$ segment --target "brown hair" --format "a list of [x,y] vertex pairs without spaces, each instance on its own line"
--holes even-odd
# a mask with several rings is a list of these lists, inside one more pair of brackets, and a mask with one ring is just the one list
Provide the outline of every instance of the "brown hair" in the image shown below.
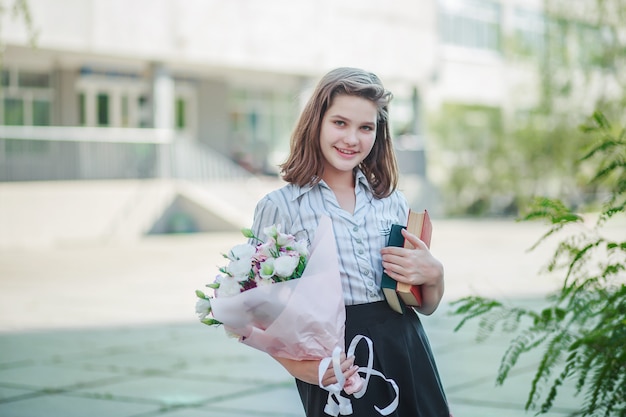
[[304,109],[291,136],[290,154],[286,162],[280,166],[283,180],[301,186],[317,184],[321,179],[324,167],[324,161],[320,146],[320,136],[322,119],[335,98],[339,95],[357,96],[371,101],[377,106],[378,114],[376,137],[372,150],[359,166],[372,188],[375,197],[382,198],[390,195],[397,188],[398,174],[397,165],[389,130],[388,117],[388,106],[393,94],[383,88],[382,81],[374,74],[357,68],[336,68],[327,73],[319,82]]

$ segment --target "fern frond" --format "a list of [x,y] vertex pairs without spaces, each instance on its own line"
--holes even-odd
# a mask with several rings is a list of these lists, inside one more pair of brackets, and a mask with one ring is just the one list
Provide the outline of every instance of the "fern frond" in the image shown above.
[[458,305],[457,309],[449,313],[452,315],[464,315],[463,319],[460,322],[454,329],[455,332],[461,329],[468,321],[484,315],[495,309],[502,308],[503,306],[501,302],[480,297],[472,296],[470,297],[465,297],[450,304],[453,306]]
[[508,376],[509,372],[516,364],[520,356],[543,343],[549,335],[546,333],[536,333],[531,329],[527,329],[513,339],[510,343],[501,360],[496,381],[496,385],[502,385]]
[[548,394],[541,406],[541,412],[544,413],[548,412],[552,407],[553,403],[557,396],[558,392],[558,388],[563,385],[563,382],[575,371],[576,363],[576,352],[574,352],[566,359],[566,364],[563,370],[553,382],[551,386]]
[[503,306],[497,309],[493,309],[487,313],[483,314],[479,322],[479,327],[477,335],[477,341],[481,342],[487,339],[490,335],[494,333],[496,326],[500,324],[502,330],[509,333],[515,331],[519,326],[522,317],[529,316],[534,320],[535,318],[535,313],[521,308],[507,308]]
[[547,382],[550,376],[552,369],[562,356],[565,351],[567,351],[567,347],[571,344],[571,336],[566,332],[562,331],[556,333],[548,343],[541,361],[531,384],[531,389],[524,409],[528,410],[534,402],[533,400],[539,389],[539,385]]

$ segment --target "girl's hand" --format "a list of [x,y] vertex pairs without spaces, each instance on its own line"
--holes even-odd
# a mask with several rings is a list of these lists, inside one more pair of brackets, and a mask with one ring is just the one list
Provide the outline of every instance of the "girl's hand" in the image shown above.
[[444,283],[443,279],[444,275],[443,265],[431,253],[425,243],[416,236],[403,228],[402,233],[404,237],[415,249],[399,247],[384,247],[381,251],[383,269],[389,276],[397,281],[413,285],[422,285],[423,304],[418,310],[425,314],[431,314],[437,307],[443,295]]
[[[313,385],[318,385],[318,371],[320,360],[304,360],[300,361],[283,358],[274,357],[290,374],[296,378]],[[341,363],[341,369],[346,380],[356,373],[359,368],[354,365],[354,355],[347,358],[343,352],[340,357]],[[322,379],[322,385],[327,386],[336,383],[337,379],[334,373],[331,362]]]
[[399,247],[386,247],[381,250],[384,271],[391,277],[398,281],[413,285],[437,285],[439,281],[443,278],[443,269],[441,264],[437,259],[433,257],[425,243],[413,234],[403,229],[402,233],[406,240],[413,245],[415,249],[411,249]]

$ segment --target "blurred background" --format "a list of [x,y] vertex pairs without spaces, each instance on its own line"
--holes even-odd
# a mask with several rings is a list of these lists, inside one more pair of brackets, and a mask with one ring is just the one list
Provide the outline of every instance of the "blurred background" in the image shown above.
[[[391,110],[393,135],[404,180],[403,188],[410,200],[444,216],[515,215],[526,196],[539,194],[563,198],[575,205],[594,199],[597,190],[583,188],[575,163],[585,139],[577,128],[599,105],[623,118],[624,90],[624,4],[620,1],[580,0],[573,2],[554,0],[455,0],[393,1],[383,7],[376,1],[193,1],[3,0],[1,17],[2,81],[0,108],[0,179],[3,185],[47,180],[50,193],[59,181],[73,181],[78,188],[89,182],[93,205],[99,205],[97,195],[116,192],[117,207],[101,208],[110,219],[107,233],[133,228],[133,233],[211,229],[195,210],[196,201],[173,182],[185,181],[188,185],[245,178],[277,178],[277,165],[286,157],[291,129],[309,92],[322,74],[337,66],[358,66],[377,73],[395,96]],[[100,180],[121,180],[114,192]],[[16,239],[4,228],[0,245]],[[152,199],[150,212],[139,202]],[[144,218],[138,226],[134,217]]]
[[[414,208],[428,207],[449,243],[440,247],[451,268],[451,297],[465,295],[480,288],[493,292],[495,283],[477,267],[489,260],[494,275],[508,267],[533,276],[544,256],[525,263],[517,259],[541,232],[536,229],[510,226],[531,197],[538,195],[560,198],[575,209],[594,210],[607,194],[601,187],[587,185],[586,174],[575,162],[590,139],[577,128],[598,108],[614,121],[625,122],[626,86],[626,4],[621,0],[396,0],[385,2],[366,0],[0,0],[0,284],[3,288],[2,330],[21,331],[48,327],[189,320],[193,309],[193,289],[209,281],[222,252],[239,240],[238,229],[250,225],[256,200],[281,184],[277,167],[287,155],[291,130],[317,79],[337,66],[361,67],[377,74],[394,95],[391,107],[391,128],[402,176],[400,186]],[[477,249],[469,255],[456,233],[483,237],[481,244],[509,252],[499,257]],[[159,290],[158,307],[149,313],[136,303],[146,287]],[[88,280],[96,269],[101,300],[89,307],[76,302],[96,285]],[[499,281],[495,294],[527,294],[528,286]],[[33,299],[32,288],[45,289],[66,302]],[[554,287],[553,282],[533,281],[532,296]]]

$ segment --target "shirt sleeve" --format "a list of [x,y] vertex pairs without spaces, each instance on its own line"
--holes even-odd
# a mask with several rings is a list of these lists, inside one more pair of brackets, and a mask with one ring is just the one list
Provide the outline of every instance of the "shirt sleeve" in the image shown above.
[[291,222],[288,216],[284,214],[284,210],[281,210],[279,206],[269,194],[260,200],[257,204],[255,210],[252,228],[253,233],[258,237],[265,241],[265,235],[263,232],[264,228],[274,225],[280,225],[283,232],[289,232],[291,226]]
[[396,202],[398,209],[398,214],[399,218],[403,220],[405,225],[408,218],[409,211],[409,207],[408,202],[404,194],[401,191],[398,190],[394,191]]

